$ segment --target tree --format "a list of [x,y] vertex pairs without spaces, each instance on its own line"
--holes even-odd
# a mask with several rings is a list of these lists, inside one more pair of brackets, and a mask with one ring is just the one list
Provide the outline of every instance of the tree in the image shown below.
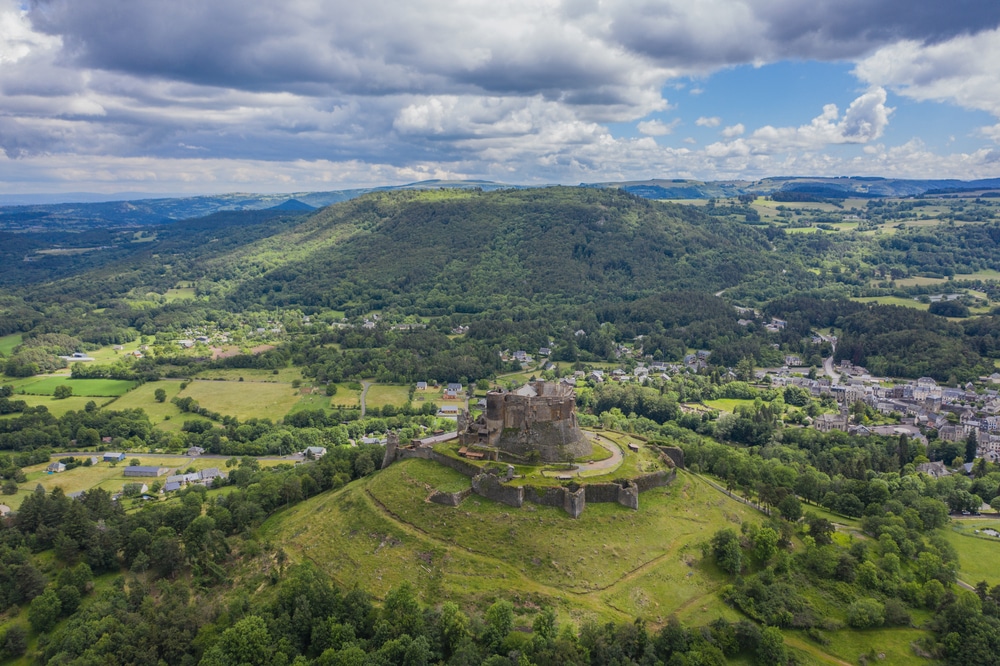
[[55,387],[53,394],[55,399],[64,399],[73,395],[73,389],[70,385],[62,384]]
[[1000,496],[998,496],[993,498],[990,502],[990,506],[1000,515]]
[[33,629],[37,632],[49,631],[56,624],[61,612],[61,601],[54,589],[48,588],[44,593],[34,599],[28,607],[28,619]]
[[792,494],[788,495],[778,503],[777,507],[783,518],[791,522],[797,522],[802,515],[801,502]]
[[3,654],[6,658],[19,657],[25,653],[27,648],[27,633],[23,627],[19,624],[9,625],[9,627],[4,635],[2,645],[0,645],[0,654]]
[[772,666],[785,664],[787,660],[787,656],[784,644],[784,640],[780,630],[776,627],[767,627],[762,631],[760,641],[757,647],[757,659],[759,663],[765,666]]
[[256,666],[263,666],[271,663],[274,651],[274,642],[263,619],[256,615],[250,615],[240,620],[224,631],[216,644],[206,652],[202,663],[211,666],[247,665]]
[[847,622],[851,627],[859,629],[864,629],[882,626],[885,621],[885,609],[883,604],[872,598],[863,598],[856,601],[849,606],[847,613]]
[[829,520],[811,513],[806,516],[806,521],[809,526],[809,534],[818,546],[827,545],[832,544],[832,535],[835,531],[835,527]]
[[742,568],[742,552],[740,547],[739,538],[735,531],[729,528],[724,528],[715,533],[711,541],[711,549],[720,568],[724,571],[731,574],[738,574]]
[[161,403],[165,402],[167,396],[166,391],[162,388],[157,388],[154,392],[154,398],[157,402]]
[[2,493],[5,495],[13,495],[17,493],[18,489],[17,483],[12,479],[5,479],[2,485]]

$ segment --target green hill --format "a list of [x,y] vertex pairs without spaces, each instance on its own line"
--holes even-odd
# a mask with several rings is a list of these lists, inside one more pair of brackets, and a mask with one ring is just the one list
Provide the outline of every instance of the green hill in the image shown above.
[[[325,209],[302,225],[318,234],[312,253],[283,263],[237,289],[232,298],[241,303],[261,302],[276,306],[293,304],[344,309],[398,305],[439,309],[449,304],[459,311],[479,311],[500,301],[550,299],[574,302],[627,299],[676,288],[712,291],[731,286],[760,271],[779,270],[765,235],[749,227],[705,216],[694,209],[647,201],[616,189],[550,188],[533,190],[396,192],[372,194]],[[330,247],[319,238],[326,229],[352,230],[342,242]],[[300,252],[312,239],[297,228],[286,233],[297,238]]]
[[466,477],[428,461],[407,460],[334,493],[325,493],[276,515],[264,525],[265,537],[282,544],[293,560],[313,562],[345,588],[360,585],[381,599],[391,588],[410,581],[428,604],[450,599],[471,606],[500,595],[523,594],[541,605],[553,605],[566,614],[622,621],[641,615],[659,623],[675,612],[691,622],[738,616],[714,595],[725,581],[714,564],[703,562],[697,545],[720,528],[759,517],[748,508],[722,495],[695,477],[682,471],[673,485],[643,493],[639,512],[614,504],[593,504],[575,521],[558,508],[528,505],[518,510],[472,495],[456,508],[426,502],[430,489],[450,480],[468,484]]

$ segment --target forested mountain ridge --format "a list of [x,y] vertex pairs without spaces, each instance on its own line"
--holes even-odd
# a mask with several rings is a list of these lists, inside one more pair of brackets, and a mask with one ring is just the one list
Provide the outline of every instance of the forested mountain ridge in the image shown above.
[[277,306],[297,304],[305,307],[378,308],[387,305],[415,306],[430,311],[451,305],[458,311],[475,312],[497,302],[546,300],[582,302],[600,299],[629,299],[677,288],[714,291],[733,285],[755,273],[781,270],[765,234],[755,229],[703,215],[695,209],[647,201],[621,191],[578,188],[552,188],[539,190],[402,192],[372,194],[328,208],[286,233],[301,249],[333,227],[352,225],[358,231],[336,245],[320,247],[306,257],[286,262],[236,289],[231,297],[242,306],[254,302]]

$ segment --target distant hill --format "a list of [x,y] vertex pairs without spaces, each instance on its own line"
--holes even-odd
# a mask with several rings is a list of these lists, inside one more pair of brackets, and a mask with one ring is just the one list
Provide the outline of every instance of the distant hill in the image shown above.
[[[352,199],[371,192],[455,189],[489,192],[498,190],[539,189],[539,186],[515,185],[478,180],[449,181],[443,180],[428,180],[403,185],[333,191],[274,194],[237,193],[188,197],[158,198],[139,198],[122,201],[103,201],[101,195],[78,193],[80,203],[36,203],[20,205],[0,205],[0,231],[76,231],[95,228],[124,228],[163,224],[179,220],[199,218],[219,212],[267,210],[292,211],[312,210]],[[869,177],[819,178],[809,177],[774,177],[755,181],[703,181],[680,179],[669,179],[581,184],[586,189],[620,189],[646,199],[703,199],[732,197],[744,194],[772,195],[780,192],[789,193],[795,198],[790,200],[897,197],[970,192],[1000,188],[1000,178],[974,181],[889,179]],[[24,201],[24,197],[13,197],[17,201]],[[12,199],[0,197],[0,202]]]
[[755,181],[700,181],[679,179],[597,183],[583,186],[594,187],[616,187],[645,198],[660,199],[696,199],[721,198],[753,193],[767,196],[779,192],[792,192],[807,193],[826,198],[868,198],[917,196],[930,193],[961,192],[1000,188],[1000,179],[989,179],[973,181],[963,181],[951,179],[928,180],[889,179],[873,177],[846,177],[832,178],[810,177],[774,177]]
[[311,211],[317,208],[296,199],[290,199],[286,201],[270,208],[267,210],[280,211]]

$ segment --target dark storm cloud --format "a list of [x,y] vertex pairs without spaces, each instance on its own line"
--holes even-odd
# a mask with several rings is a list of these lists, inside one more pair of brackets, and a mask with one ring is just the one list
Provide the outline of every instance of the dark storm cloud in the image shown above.
[[332,89],[359,94],[455,92],[470,88],[491,92],[553,95],[553,91],[579,90],[623,81],[628,75],[631,56],[649,59],[649,64],[699,71],[719,66],[792,57],[834,59],[856,58],[894,40],[911,39],[930,43],[1000,25],[1000,3],[995,0],[954,0],[950,3],[922,0],[718,0],[602,3],[566,2],[559,12],[522,6],[469,5],[456,8],[440,3],[370,1],[366,3],[292,1],[259,3],[231,0],[37,0],[30,15],[36,27],[64,39],[66,57],[88,67],[208,85],[255,90],[288,90],[320,96]]
[[992,29],[1000,24],[1000,4],[994,0],[958,0],[954,2],[938,2],[930,0],[745,0],[702,0],[698,2],[647,2],[622,8],[614,13],[611,33],[618,42],[630,49],[672,66],[701,66],[705,68],[790,58],[850,59],[862,56],[883,45],[904,39],[933,44],[960,35]]

